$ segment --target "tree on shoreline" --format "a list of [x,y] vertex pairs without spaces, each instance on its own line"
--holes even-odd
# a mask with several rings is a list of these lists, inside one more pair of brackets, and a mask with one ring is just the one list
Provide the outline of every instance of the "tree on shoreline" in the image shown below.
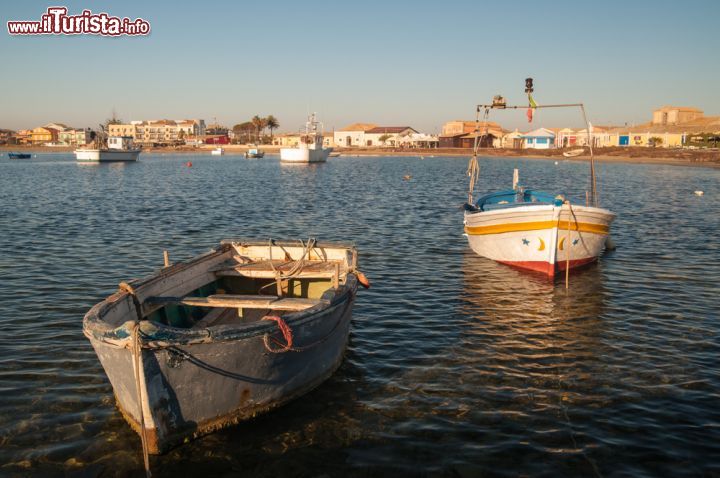
[[266,126],[270,131],[270,139],[272,142],[273,136],[273,130],[279,127],[280,125],[277,119],[272,115],[268,115],[265,119]]
[[252,134],[255,130],[255,127],[253,123],[248,121],[242,123],[234,125],[232,129],[237,138],[239,143],[249,143],[251,139]]
[[256,139],[257,143],[260,143],[262,130],[266,127],[266,120],[265,118],[261,118],[259,115],[255,115],[251,120],[251,122],[256,129],[257,134]]

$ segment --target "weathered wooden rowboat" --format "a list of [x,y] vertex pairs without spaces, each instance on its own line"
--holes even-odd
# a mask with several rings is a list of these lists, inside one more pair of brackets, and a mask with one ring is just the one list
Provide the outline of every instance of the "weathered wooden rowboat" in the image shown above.
[[188,261],[168,266],[149,278],[120,284],[120,290],[93,307],[85,316],[83,327],[113,387],[118,407],[132,428],[141,435],[146,453],[161,454],[175,445],[273,409],[313,389],[330,376],[341,363],[348,338],[352,308],[359,280],[367,285],[363,275],[357,271],[357,252],[354,247],[332,244],[274,242],[266,243],[225,240],[216,249]]

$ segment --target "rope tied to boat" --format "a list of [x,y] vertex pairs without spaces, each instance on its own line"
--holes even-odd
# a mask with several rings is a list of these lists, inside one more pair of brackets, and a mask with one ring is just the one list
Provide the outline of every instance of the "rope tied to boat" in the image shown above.
[[477,160],[478,151],[481,146],[484,139],[488,136],[489,130],[489,126],[488,121],[490,108],[485,108],[483,117],[484,129],[482,136],[479,135],[480,129],[480,109],[477,110],[476,119],[476,126],[474,132],[475,135],[473,147],[473,154],[469,161],[468,168],[466,172],[469,178],[468,205],[472,205],[474,188],[479,178],[480,170],[479,164]]
[[132,301],[136,312],[136,317],[131,332],[131,342],[130,346],[132,354],[134,374],[136,390],[136,397],[138,406],[140,433],[145,473],[147,478],[151,478],[152,474],[150,468],[148,441],[142,399],[142,388],[140,376],[141,364],[142,341],[141,334],[142,308],[133,286],[122,281],[119,285],[119,290],[128,294]]
[[140,431],[145,472],[147,478],[152,476],[150,469],[148,443],[142,399],[142,389],[140,375],[142,340],[140,336],[140,322],[138,319],[134,324],[132,331],[132,349],[134,364],[134,370],[138,409],[139,413]]
[[273,341],[277,344],[282,346],[280,348],[274,349],[270,346],[269,341],[271,337],[267,333],[263,337],[264,346],[270,353],[284,353],[292,350],[293,342],[293,337],[291,328],[280,316],[264,316],[261,320],[275,321],[282,334],[286,344],[283,346],[280,342],[273,338]]
[[[279,281],[291,279],[301,273],[306,264],[305,261],[306,255],[309,259],[309,255],[318,242],[315,238],[309,238],[306,244],[301,238],[299,241],[302,247],[302,255],[297,260],[293,261],[293,264],[285,274],[274,266],[273,261],[272,251],[275,240],[271,239],[269,241],[269,263],[271,268],[276,274]],[[271,282],[259,288],[259,292],[275,284]],[[278,245],[285,253],[287,258],[289,255],[282,245]]]

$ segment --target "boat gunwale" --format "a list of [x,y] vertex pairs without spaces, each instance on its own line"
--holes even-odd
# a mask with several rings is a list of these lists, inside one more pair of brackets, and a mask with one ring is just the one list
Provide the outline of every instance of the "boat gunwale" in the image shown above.
[[[222,240],[218,247],[188,260],[171,265],[150,276],[128,282],[125,288],[117,291],[92,307],[83,317],[83,333],[88,339],[97,340],[105,344],[124,348],[130,345],[132,325],[136,320],[130,319],[117,326],[112,326],[103,318],[111,308],[117,306],[124,300],[134,301],[132,292],[183,271],[203,261],[229,253],[235,244],[250,246],[267,245],[263,242],[234,240]],[[163,348],[172,346],[235,340],[258,337],[278,329],[274,322],[262,321],[243,324],[226,324],[207,327],[199,329],[174,327],[142,318],[140,322],[141,326],[140,330],[144,348]],[[283,315],[285,322],[293,326],[300,326],[317,319],[316,315],[324,313],[352,300],[352,296],[358,285],[357,277],[354,272],[356,266],[357,252],[354,246],[326,243],[317,247],[344,249],[351,251],[353,263],[349,264],[345,283],[337,289],[332,288],[324,292],[321,298],[322,302],[307,309]],[[273,246],[299,247],[296,242],[285,241],[274,241]]]
[[[175,327],[143,319],[140,330],[144,348],[160,349],[180,345],[188,345],[249,339],[259,337],[277,330],[277,325],[271,321],[260,321],[244,324],[222,324],[199,329]],[[125,348],[130,345],[131,327],[135,320],[129,320],[116,327],[109,327],[102,317],[107,308],[115,304],[106,300],[93,307],[85,316],[83,322],[83,334],[91,340],[97,340],[107,345]],[[336,308],[350,302],[353,291],[357,289],[357,279],[354,274],[348,274],[349,283],[341,287],[342,293],[332,301],[319,304],[304,310],[284,315],[283,320],[292,327],[303,326],[310,322],[320,319],[319,315],[331,312]],[[123,291],[112,295],[119,296],[116,300],[121,300],[130,293]]]
[[[528,213],[540,211],[548,211],[556,209],[563,209],[563,206],[556,206],[551,204],[541,203],[529,203],[522,206],[503,208],[493,209],[485,211],[479,209],[471,211],[465,210],[465,217],[492,216],[497,216],[508,215],[508,218],[513,218],[507,213],[518,213],[518,217],[523,217],[519,213]],[[591,215],[595,215],[612,216],[611,221],[615,219],[617,215],[608,209],[599,207],[579,204],[572,206],[576,211]]]

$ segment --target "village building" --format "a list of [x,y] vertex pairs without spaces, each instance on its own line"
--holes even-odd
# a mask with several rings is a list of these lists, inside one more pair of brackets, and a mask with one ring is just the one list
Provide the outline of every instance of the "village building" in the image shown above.
[[447,122],[443,125],[439,139],[439,147],[444,148],[473,148],[477,137],[480,147],[484,148],[489,147],[501,147],[501,139],[506,132],[496,122],[481,122],[456,120]]
[[500,142],[500,148],[517,149],[522,149],[523,145],[523,138],[522,140],[523,133],[519,132],[517,128],[514,131],[506,134],[501,137]]
[[32,130],[20,130],[14,135],[15,141],[18,144],[30,144],[32,136]]
[[66,129],[58,132],[58,142],[64,145],[74,146],[85,145],[90,142],[90,130],[71,128]]
[[672,106],[665,106],[653,111],[652,125],[676,125],[690,122],[696,119],[703,117],[703,111],[697,108],[692,107]]
[[206,133],[205,121],[201,119],[187,120],[172,120],[164,119],[162,120],[134,121],[124,124],[111,124],[107,126],[109,136],[119,136],[132,137],[135,142],[141,144],[180,144],[191,138],[204,137]]
[[421,133],[412,133],[400,137],[398,146],[404,148],[439,148],[439,137],[436,135]]
[[0,144],[6,144],[11,141],[9,140],[14,137],[16,133],[14,131],[5,129],[0,129]]
[[[395,147],[401,145],[402,139],[419,132],[408,126],[377,126],[377,127],[364,131],[364,146],[368,147],[377,146],[386,146]],[[405,142],[409,145],[410,141],[408,140]]]
[[49,143],[53,143],[57,142],[58,138],[58,130],[54,128],[44,127],[38,127],[31,130],[29,143],[35,145],[39,145]]
[[551,130],[547,128],[540,128],[521,135],[521,137],[524,141],[523,147],[526,149],[550,149],[555,147],[555,140],[556,134]]
[[365,146],[365,131],[371,130],[377,126],[376,124],[368,123],[355,123],[335,131],[334,134],[334,142],[339,147],[350,147]]

